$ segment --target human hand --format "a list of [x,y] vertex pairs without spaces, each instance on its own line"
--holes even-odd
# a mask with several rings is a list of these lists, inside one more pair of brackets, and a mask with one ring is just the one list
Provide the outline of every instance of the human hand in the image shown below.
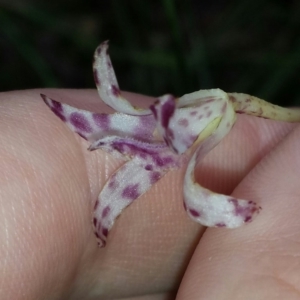
[[[232,193],[237,197],[257,201],[263,208],[261,214],[250,224],[234,230],[222,229],[206,229],[190,220],[182,208],[182,181],[184,169],[170,172],[123,213],[109,235],[109,242],[104,250],[97,247],[91,224],[91,213],[94,202],[106,180],[123,162],[101,151],[87,152],[88,144],[73,133],[51,113],[40,98],[40,90],[0,93],[0,126],[1,132],[0,161],[0,218],[1,222],[0,241],[0,299],[116,299],[159,300],[174,299],[178,289],[177,299],[295,299],[300,296],[298,291],[299,269],[297,262],[300,236],[299,232],[298,211],[300,160],[299,154],[300,132],[298,125],[241,116],[233,130],[206,158],[198,170],[198,180],[207,187],[220,193]],[[78,107],[84,101],[85,108],[108,112],[108,108],[101,103],[95,91],[59,90],[48,90],[43,93]],[[135,100],[147,102],[152,99],[135,95],[130,96]]]

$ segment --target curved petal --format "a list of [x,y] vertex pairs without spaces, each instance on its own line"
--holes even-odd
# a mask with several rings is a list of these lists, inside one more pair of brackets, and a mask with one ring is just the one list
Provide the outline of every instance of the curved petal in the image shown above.
[[188,165],[184,180],[184,205],[189,217],[205,226],[229,227],[230,228],[238,227],[246,222],[250,222],[253,218],[261,209],[255,202],[251,201],[237,199],[232,197],[215,193],[207,189],[202,187],[195,181],[194,172],[197,162],[205,156],[205,154],[218,144],[223,137],[229,132],[235,121],[235,114],[232,105],[228,105],[224,114],[221,118],[220,121],[215,123],[215,129],[212,133],[210,128],[206,133],[205,140],[194,153],[191,160]]
[[118,136],[108,136],[94,142],[88,149],[92,151],[98,149],[102,149],[112,154],[117,156],[121,155],[129,160],[134,158],[137,161],[141,160],[142,161],[157,168],[167,169],[174,168],[179,166],[180,162],[183,158],[178,156],[170,151],[168,147],[163,143],[148,143],[126,137],[126,138]]
[[95,82],[101,99],[108,105],[117,111],[120,112],[132,115],[147,115],[151,114],[150,109],[143,109],[135,107],[128,102],[121,94],[114,70],[108,53],[108,41],[104,41],[96,50],[94,56],[94,60],[93,69]]
[[117,137],[107,137],[101,141],[101,148],[107,148],[113,151],[118,151],[129,158],[134,157],[113,174],[107,182],[101,192],[95,205],[93,222],[95,231],[99,246],[104,247],[106,243],[107,236],[109,231],[112,227],[116,219],[126,207],[143,194],[171,168],[178,166],[180,158],[169,151],[167,147],[162,144],[154,146],[132,140],[128,140]]
[[177,153],[184,153],[187,149],[191,147],[198,137],[200,132],[214,119],[224,114],[227,108],[228,102],[228,97],[226,93],[218,89],[212,90],[203,90],[189,94],[183,96],[177,100],[171,95],[167,95],[160,97],[158,102],[150,107],[154,115],[158,122],[158,129],[167,144]]
[[156,125],[156,121],[152,115],[146,116],[134,116],[118,113],[107,115],[109,114],[100,114],[78,109],[69,105],[61,103],[51,99],[44,95],[41,95],[48,107],[73,131],[79,134],[79,135],[92,143],[107,135],[117,135],[125,137],[131,137],[142,141],[149,142],[153,141],[153,135]]

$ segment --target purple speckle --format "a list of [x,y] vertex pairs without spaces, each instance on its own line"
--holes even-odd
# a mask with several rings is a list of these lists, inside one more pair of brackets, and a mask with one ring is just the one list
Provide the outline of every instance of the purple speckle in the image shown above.
[[153,184],[158,181],[161,177],[161,173],[159,172],[152,172],[150,175],[150,183]]
[[93,218],[93,223],[95,228],[96,227],[98,222],[97,218]]
[[174,113],[175,109],[175,102],[172,100],[174,99],[170,97],[162,106],[161,109],[161,115],[162,121],[161,119],[162,125],[163,127],[167,128],[169,123],[170,119]]
[[107,237],[108,233],[108,229],[104,227],[103,226],[102,231],[103,236]]
[[229,200],[228,198],[228,202],[233,204],[235,208],[236,214],[240,213],[239,212],[239,207],[238,200],[234,198],[230,198]]
[[104,218],[108,215],[110,211],[110,207],[108,206],[107,206],[103,209],[102,214],[102,218]]
[[208,111],[206,117],[208,118],[212,115],[212,111],[210,111],[212,110]]
[[125,151],[125,145],[127,144],[118,142],[114,142],[111,144],[112,148],[121,153],[124,153]]
[[244,222],[247,222],[245,223],[250,222],[252,221],[252,216],[249,215],[245,217]]
[[139,184],[132,184],[134,185],[130,185],[125,188],[122,193],[122,197],[127,199],[134,200],[140,196],[140,193],[138,191]]
[[166,165],[173,165],[175,162],[173,157],[169,156],[163,158],[165,166]]
[[158,155],[154,156],[152,158],[155,164],[160,167],[166,166],[170,165],[174,163],[174,159],[171,157],[162,157]]
[[200,211],[199,213],[198,211],[193,209],[189,209],[189,213],[194,217],[200,217],[201,213],[200,215]]
[[188,139],[189,143],[187,143],[187,146],[190,147],[190,145],[194,143],[194,142],[197,138],[199,136],[195,135],[189,135]]
[[111,85],[111,90],[113,95],[117,97],[121,96],[120,95],[120,89],[115,85]]
[[95,148],[98,149],[96,148],[100,148],[106,145],[106,143],[102,141],[98,141]]
[[94,210],[96,210],[99,204],[99,203],[98,199],[95,203],[94,208]]
[[216,99],[213,97],[207,97],[209,98],[205,98],[207,99],[202,102],[206,103],[210,103],[214,101]]
[[63,113],[63,108],[62,104],[56,101],[53,101],[52,99],[52,103],[50,107],[53,113],[57,116],[64,122],[66,122],[66,118]]
[[107,131],[108,129],[109,131],[110,123],[110,119],[109,115],[105,114],[98,114],[94,113],[92,116],[93,119],[96,125],[103,130]]
[[100,81],[97,70],[95,69],[93,70],[94,80],[95,82],[98,87],[100,86]]
[[198,120],[200,120],[204,117],[203,116],[202,114],[198,116]]
[[117,188],[118,184],[117,180],[116,179],[116,172],[114,175],[113,174],[109,180],[108,186],[110,189],[114,189]]
[[178,124],[183,127],[187,127],[189,124],[188,120],[184,118],[180,119],[179,118]]
[[145,168],[145,170],[150,171],[154,170],[153,169],[153,166],[151,165],[146,165]]
[[124,154],[128,154],[141,157],[141,158],[145,158],[148,156],[156,157],[158,155],[159,149],[158,147],[148,147],[152,145],[150,145],[145,143],[139,143],[135,141],[134,142],[130,141],[123,140],[119,141],[114,141],[111,145],[112,148]]
[[62,104],[56,101],[52,100],[52,108],[56,110],[61,113],[63,112],[63,109]]
[[195,116],[197,113],[197,111],[191,111],[190,114],[191,116]]
[[115,189],[116,187],[116,181],[114,180],[110,180],[109,184],[108,185],[109,188],[111,189]]
[[243,217],[245,222],[247,222],[251,221],[252,217],[252,215],[256,212],[260,210],[260,207],[257,207],[255,203],[253,201],[249,201],[248,200],[247,205],[243,206],[239,203],[237,199],[233,198],[231,198],[227,201],[234,205],[235,215]]
[[222,222],[218,223],[214,226],[219,227],[226,227],[226,224]]
[[77,112],[73,112],[70,116],[70,121],[73,126],[78,130],[82,132],[86,132],[88,133],[92,132],[92,129],[88,121],[83,114]]

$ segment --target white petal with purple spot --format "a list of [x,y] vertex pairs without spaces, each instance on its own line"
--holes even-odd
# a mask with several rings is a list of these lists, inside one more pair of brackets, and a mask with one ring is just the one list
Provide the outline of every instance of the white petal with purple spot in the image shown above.
[[45,102],[54,113],[63,121],[64,121],[69,128],[90,142],[94,142],[107,135],[116,135],[130,137],[138,139],[142,141],[150,142],[153,141],[153,133],[156,127],[156,121],[152,115],[146,116],[134,116],[118,113],[110,114],[112,115],[94,113],[89,111],[78,109],[69,105],[61,103],[51,99],[44,95],[42,95]]
[[185,95],[177,100],[177,104],[174,97],[167,95],[160,97],[158,102],[152,107],[152,109],[158,122],[158,129],[167,144],[177,153],[181,154],[191,147],[200,134],[205,128],[211,122],[216,118],[223,115],[228,105],[228,97],[226,93],[218,89],[206,90],[195,92],[191,94]]
[[167,169],[160,168],[143,160],[134,158],[121,167],[117,172],[112,175],[103,188],[95,205],[94,216],[93,222],[96,236],[100,247],[105,246],[108,233],[112,227],[117,217],[121,214],[123,210],[135,200],[151,188],[153,184],[161,178],[167,171]]
[[127,100],[122,96],[108,52],[108,41],[104,41],[96,50],[94,56],[94,62],[93,66],[94,76],[99,95],[102,100],[108,105],[117,111],[120,112],[132,115],[147,115],[151,114],[150,109],[143,109],[135,107]]
[[205,226],[229,227],[230,228],[238,227],[246,222],[250,222],[256,214],[260,211],[260,207],[255,202],[251,201],[237,199],[229,196],[215,193],[199,185],[195,180],[194,172],[197,164],[210,150],[218,144],[225,135],[229,132],[235,121],[235,113],[232,106],[228,106],[220,120],[220,122],[216,124],[216,128],[209,136],[205,136],[204,141],[200,143],[198,148],[193,155],[188,165],[184,180],[184,202],[186,210],[190,217],[194,220]]

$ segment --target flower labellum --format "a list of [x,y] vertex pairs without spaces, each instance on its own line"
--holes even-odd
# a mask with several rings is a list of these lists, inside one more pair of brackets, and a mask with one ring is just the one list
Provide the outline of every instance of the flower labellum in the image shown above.
[[255,97],[244,94],[232,93],[226,93],[220,89],[202,90],[176,98],[169,94],[160,97],[147,109],[135,107],[121,94],[108,52],[108,42],[104,41],[95,51],[93,68],[95,81],[100,98],[117,112],[112,114],[101,114],[79,109],[41,95],[47,105],[68,127],[90,143],[89,151],[101,149],[127,161],[107,181],[95,203],[93,222],[95,234],[97,238],[99,246],[105,246],[108,234],[117,218],[125,208],[150,189],[152,185],[171,169],[177,168],[183,165],[187,157],[186,153],[191,153],[192,157],[188,163],[183,184],[183,194],[184,206],[189,216],[194,220],[205,226],[225,227],[234,228],[251,221],[261,209],[256,203],[250,200],[243,200],[215,193],[201,186],[195,181],[194,170],[198,162],[229,133],[236,120],[236,113],[245,113],[260,117],[291,122],[300,122],[300,110],[290,110],[276,106]]

